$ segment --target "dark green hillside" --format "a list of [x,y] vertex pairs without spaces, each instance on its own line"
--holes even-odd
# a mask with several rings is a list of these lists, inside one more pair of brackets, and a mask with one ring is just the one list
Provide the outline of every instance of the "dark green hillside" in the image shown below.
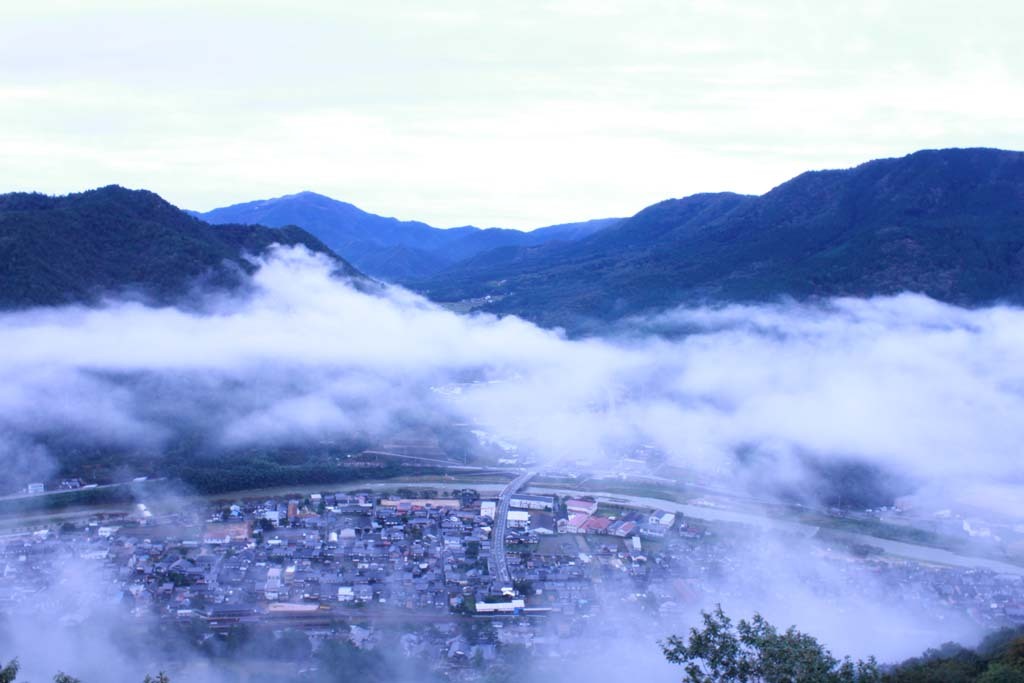
[[440,302],[464,302],[495,313],[520,315],[546,325],[564,325],[580,331],[590,324],[682,304],[875,295],[912,291],[957,304],[978,305],[1001,301],[1024,302],[1024,153],[989,149],[926,150],[901,158],[872,161],[851,169],[804,173],[757,198],[727,193],[703,194],[660,202],[627,219],[561,225],[528,233],[495,229],[458,228],[446,230],[369,215],[350,205],[309,193],[213,211],[215,220],[298,219],[335,241],[327,244],[300,229],[231,225],[213,227],[146,192],[113,187],[57,198],[33,194],[0,195],[0,306],[11,307],[89,300],[108,290],[136,289],[158,300],[174,299],[198,280],[214,285],[233,285],[250,266],[242,254],[261,251],[274,242],[301,243],[316,251],[351,250],[371,273],[385,273]]
[[[171,301],[199,283],[222,287],[237,285],[241,273],[253,270],[245,255],[260,253],[272,244],[303,245],[314,251],[335,255],[320,241],[297,227],[276,230],[255,226],[230,225],[213,227],[172,206],[154,193],[111,186],[61,197],[19,193],[0,196],[0,307],[10,308],[92,301],[105,293],[129,290],[161,302]],[[348,274],[357,274],[356,270],[339,259],[339,269]]]
[[867,296],[912,291],[957,304],[974,305],[1004,300],[1024,302],[1024,157],[1022,153],[988,149],[922,151],[902,158],[873,161],[849,170],[808,172],[757,198],[718,193],[662,202],[613,227],[572,244],[513,249],[481,255],[415,286],[437,300],[450,301],[492,297],[485,310],[519,314],[545,324],[581,325],[585,320],[602,320],[684,303],[776,300],[781,297]]

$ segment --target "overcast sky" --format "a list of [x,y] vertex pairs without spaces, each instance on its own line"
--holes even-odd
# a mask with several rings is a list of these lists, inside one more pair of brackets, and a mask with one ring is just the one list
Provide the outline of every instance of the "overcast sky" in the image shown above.
[[1019,49],[1024,2],[770,2],[620,2],[596,0],[518,3],[175,0],[4,1],[0,3],[0,189],[64,193],[112,183],[152,189],[180,207],[202,209],[311,189],[375,212],[445,226],[469,224],[524,228],[599,216],[629,215],[658,200],[717,189],[761,193],[808,168],[841,167],[922,148],[982,145],[1024,150],[1024,50]]

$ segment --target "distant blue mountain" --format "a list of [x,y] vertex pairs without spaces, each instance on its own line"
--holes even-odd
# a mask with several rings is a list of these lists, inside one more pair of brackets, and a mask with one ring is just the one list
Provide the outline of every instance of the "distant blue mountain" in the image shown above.
[[483,229],[471,226],[441,229],[416,221],[403,221],[366,212],[351,204],[311,192],[303,192],[272,199],[254,201],[220,208],[203,213],[193,212],[196,217],[213,224],[255,224],[273,227],[298,226],[315,236],[362,271],[372,276],[399,283],[422,280],[475,256],[500,247],[531,246],[558,241],[575,241],[617,224],[621,219],[602,219],[544,227],[529,232],[497,228]]

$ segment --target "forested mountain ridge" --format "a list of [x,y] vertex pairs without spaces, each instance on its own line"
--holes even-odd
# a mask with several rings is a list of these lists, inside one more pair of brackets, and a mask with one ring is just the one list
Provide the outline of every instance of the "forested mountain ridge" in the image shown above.
[[[434,300],[576,329],[677,305],[879,295],[913,291],[962,306],[1024,301],[1024,153],[978,148],[921,151],[904,157],[872,161],[851,169],[806,172],[760,196],[710,193],[662,201],[631,217],[557,226],[528,233],[497,229],[457,228],[446,230],[369,215],[353,206],[311,193],[233,207],[243,222],[260,217],[284,221],[284,213],[305,221],[310,230],[336,230],[338,215],[351,214],[355,222],[337,235],[336,247],[296,227],[272,228],[232,224],[212,226],[172,206],[153,193],[112,186],[63,197],[19,193],[0,196],[0,305],[7,308],[93,300],[99,292],[134,287],[159,300],[171,298],[200,277],[214,284],[230,284],[253,267],[243,255],[260,252],[272,243],[298,244],[347,259],[354,250],[370,272],[404,272],[399,280]],[[340,268],[354,274],[356,269],[339,259]]]
[[904,157],[872,161],[850,169],[806,172],[760,196],[705,194],[661,202],[612,227],[569,245],[554,245],[485,254],[411,285],[438,301],[480,300],[482,309],[501,314],[514,313],[545,324],[576,326],[683,304],[873,295],[912,291],[957,304],[976,305],[1001,301],[1024,302],[1024,153],[978,148],[921,151]]
[[199,282],[214,287],[235,287],[254,266],[245,256],[261,253],[273,244],[300,245],[336,258],[339,272],[357,277],[362,275],[313,236],[298,228],[275,229],[237,225],[211,226],[181,211],[152,192],[110,186],[79,193],[56,197],[33,193],[0,194],[0,308],[14,308],[94,301],[105,294],[128,290],[158,302],[173,302]]

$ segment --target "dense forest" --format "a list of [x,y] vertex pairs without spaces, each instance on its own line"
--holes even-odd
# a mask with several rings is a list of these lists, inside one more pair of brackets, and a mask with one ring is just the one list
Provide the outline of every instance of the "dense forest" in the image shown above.
[[544,323],[585,329],[588,321],[605,321],[682,304],[748,302],[840,296],[869,296],[911,291],[956,304],[975,305],[1005,300],[1024,302],[1024,153],[989,149],[949,149],[918,152],[902,158],[872,161],[852,169],[806,172],[762,195],[704,194],[660,202],[613,226],[573,243],[560,243],[487,252],[412,286],[439,301],[481,300],[480,309],[496,313],[513,313]]
[[92,303],[107,295],[126,295],[161,303],[178,303],[197,290],[239,287],[255,267],[247,257],[262,253],[273,244],[302,245],[312,251],[327,254],[336,261],[338,273],[358,278],[359,272],[314,237],[296,226],[282,229],[237,225],[211,226],[178,209],[151,192],[111,186],[61,197],[24,193],[0,195],[0,309],[73,303]]
[[[802,300],[836,296],[869,296],[911,291],[956,304],[976,305],[1024,299],[1024,153],[989,149],[926,150],[902,158],[871,161],[853,169],[806,172],[761,196],[703,194],[660,202],[631,217],[562,225],[532,232],[467,228],[447,230],[367,214],[350,205],[309,193],[230,207],[207,214],[212,221],[265,219],[276,225],[293,218],[301,227],[263,228],[251,225],[210,225],[147,192],[113,186],[64,197],[24,194],[0,195],[0,308],[95,301],[103,293],[128,291],[163,302],[179,300],[197,285],[236,286],[253,267],[244,255],[261,252],[273,243],[302,244],[315,251],[353,259],[434,299],[501,314],[516,314],[541,323],[585,331],[616,319],[682,304],[771,301],[786,297]],[[356,275],[355,268],[336,256],[341,273]],[[308,231],[327,237],[330,248]]]
[[693,627],[686,637],[670,636],[661,645],[668,661],[681,665],[686,683],[1024,683],[1024,627],[1000,630],[988,636],[974,649],[951,642],[895,665],[882,665],[872,659],[854,662],[849,659],[837,659],[814,637],[791,627],[782,632],[756,613],[752,619],[735,622],[719,608],[703,614],[702,628]]

